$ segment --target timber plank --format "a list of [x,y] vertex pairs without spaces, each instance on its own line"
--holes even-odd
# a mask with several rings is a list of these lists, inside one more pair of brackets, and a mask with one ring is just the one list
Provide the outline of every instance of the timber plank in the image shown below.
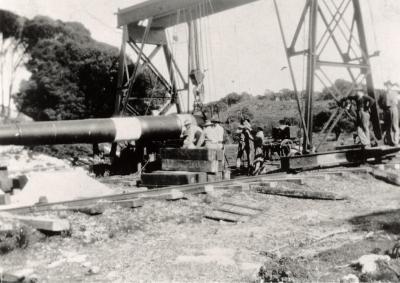
[[167,200],[172,201],[182,199],[184,198],[184,193],[178,190],[174,189],[168,194],[167,195],[166,201]]
[[[60,232],[67,231],[70,229],[70,225],[69,220],[56,218],[40,217],[20,216],[8,214],[5,218],[9,218],[17,220],[23,223],[36,229],[51,232]],[[0,217],[4,216],[0,214]]]
[[161,159],[166,159],[189,160],[196,160],[211,161],[215,160],[224,161],[224,154],[223,150],[219,149],[201,148],[188,149],[182,148],[164,148],[160,150]]
[[211,161],[195,160],[185,160],[167,159],[163,159],[162,162],[162,170],[169,171],[178,171],[201,172],[210,172],[215,173],[219,172],[223,170],[223,163],[219,161],[215,160]]
[[382,164],[376,165],[376,168],[380,170],[399,170],[400,168],[400,164],[398,163],[389,163],[387,164]]
[[289,177],[275,178],[271,178],[267,177],[265,178],[261,178],[261,182],[263,183],[280,182],[289,182],[301,185],[304,185],[305,183],[305,178],[303,177]]
[[249,184],[245,183],[239,183],[237,184],[233,184],[221,185],[213,186],[215,190],[232,190],[240,192],[245,191],[249,191]]
[[207,173],[207,181],[210,182],[222,181],[223,179],[223,172],[217,172],[215,173]]
[[261,186],[257,186],[259,187],[255,187],[256,191],[260,193],[266,194],[283,196],[297,198],[311,199],[324,200],[342,200],[347,199],[343,196],[340,196],[332,193],[320,191],[309,191],[296,189],[280,188],[268,188]]
[[114,204],[121,207],[126,208],[133,208],[142,207],[144,204],[144,199],[142,198],[135,198],[137,199],[132,199],[124,200],[114,201],[113,204]]
[[70,210],[93,216],[94,215],[98,215],[103,214],[107,207],[106,203],[104,202],[100,202],[92,205],[79,207],[73,208]]
[[400,186],[400,177],[398,174],[381,170],[373,170],[371,174],[376,178],[384,181],[391,184],[395,185]]
[[223,204],[227,204],[237,206],[246,208],[254,210],[263,211],[264,209],[263,207],[255,203],[247,201],[240,200],[227,200],[229,201],[224,201]]
[[210,212],[206,212],[205,217],[210,219],[219,221],[220,220],[230,222],[243,222],[247,220],[248,218],[248,217],[230,213],[226,212],[218,211],[214,210]]
[[143,184],[146,186],[164,186],[179,185],[194,184],[199,183],[206,182],[207,178],[206,173],[202,172],[177,171],[156,171],[151,173],[143,173],[141,176],[142,185]]
[[247,216],[253,216],[260,213],[260,211],[259,210],[255,210],[248,208],[234,205],[230,204],[223,204],[215,209],[217,209],[219,211],[227,212],[240,215]]
[[4,192],[0,190],[0,205],[7,205],[11,203],[10,195],[11,194],[5,193]]

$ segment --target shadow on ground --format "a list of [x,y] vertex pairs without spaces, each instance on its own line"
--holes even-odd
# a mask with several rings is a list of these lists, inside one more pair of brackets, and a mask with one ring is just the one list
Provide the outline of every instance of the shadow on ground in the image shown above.
[[395,210],[390,210],[372,213],[370,214],[354,217],[349,220],[350,223],[355,226],[356,230],[363,231],[375,231],[382,230],[387,232],[387,233],[399,235],[400,233],[400,209]]

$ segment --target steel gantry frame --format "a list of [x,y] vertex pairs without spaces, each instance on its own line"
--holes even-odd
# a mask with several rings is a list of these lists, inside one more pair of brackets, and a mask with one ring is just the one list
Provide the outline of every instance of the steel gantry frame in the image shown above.
[[[118,26],[122,28],[123,33],[120,54],[118,80],[114,116],[127,115],[137,115],[135,108],[135,103],[138,99],[133,90],[134,84],[141,69],[148,66],[151,71],[159,80],[165,88],[169,98],[165,105],[160,108],[159,115],[165,114],[175,104],[179,114],[184,111],[179,93],[187,92],[187,110],[191,107],[190,102],[201,103],[202,96],[190,92],[191,87],[195,87],[200,73],[192,72],[197,70],[201,72],[199,64],[199,45],[197,31],[200,19],[232,8],[253,2],[258,0],[148,0],[141,3],[118,11],[117,16]],[[167,29],[180,24],[187,24],[188,34],[188,72],[187,77],[184,76],[171,51],[172,47],[167,35]],[[161,49],[163,51],[168,71],[168,78],[164,77],[157,69],[152,60]],[[126,53],[127,45],[135,52],[137,57],[133,71],[129,72],[128,63]],[[144,51],[145,47],[150,45],[155,46],[152,52],[147,56]],[[178,85],[182,86],[179,90]]]
[[[197,32],[200,19],[229,9],[250,3],[259,0],[148,0],[136,5],[119,10],[117,14],[117,24],[122,30],[122,41],[120,50],[116,97],[115,101],[114,116],[163,115],[167,113],[171,107],[175,106],[178,113],[184,112],[181,96],[187,95],[187,111],[189,113],[192,101],[194,111],[197,104],[201,107],[203,97],[202,93],[203,89],[202,82],[204,78],[202,67],[199,62],[199,36]],[[186,24],[188,33],[188,70],[186,78],[172,53],[172,45],[168,39],[167,29],[182,24]],[[144,68],[148,68],[157,78],[166,92],[162,97],[155,97],[152,93],[150,98],[139,97],[134,88],[137,77]],[[146,113],[138,113],[137,107],[139,100],[161,98],[166,103],[153,113],[148,113],[149,108],[147,107]],[[164,54],[165,61],[168,71],[167,78],[156,67],[153,59],[161,50]],[[132,49],[136,55],[136,61],[130,71],[131,62],[127,55],[127,48]],[[117,151],[117,144],[113,143],[110,155],[114,159]],[[144,146],[139,143],[134,146],[144,153]],[[145,47],[155,46],[147,56]]]
[[[375,99],[374,87],[371,71],[370,57],[378,54],[369,55],[361,9],[359,0],[306,0],[293,36],[288,43],[276,0],[273,0],[287,58],[290,74],[297,100],[297,105],[303,131],[303,153],[312,152],[319,149],[337,123],[343,115],[353,116],[348,109],[340,107],[341,98],[348,96],[355,88],[364,85],[369,96]],[[179,93],[187,92],[188,108],[190,99],[193,95],[189,90],[194,81],[190,77],[190,68],[198,68],[198,58],[193,58],[190,54],[199,54],[189,51],[198,49],[198,43],[193,39],[199,19],[222,11],[253,2],[258,0],[148,0],[138,4],[118,11],[118,25],[123,31],[118,79],[118,86],[115,107],[115,115],[136,115],[134,104],[139,98],[134,95],[133,86],[138,74],[143,67],[148,67],[157,77],[167,92],[167,102],[159,111],[160,115],[166,113],[171,106],[176,105],[178,114],[183,111]],[[317,81],[328,90],[333,98],[338,104],[339,108],[331,117],[321,132],[324,136],[321,143],[315,147],[313,143],[313,103]],[[169,44],[166,29],[183,23],[187,24],[188,30],[188,73],[186,78],[179,67],[171,51],[171,44]],[[328,73],[328,68],[342,68],[346,70],[352,82],[352,86],[348,93],[342,93],[335,86]],[[306,56],[307,68],[305,91],[299,90],[292,61],[295,56]],[[153,57],[162,49],[168,69],[168,78],[164,77],[152,62]],[[376,139],[381,139],[381,132],[378,115],[378,110],[376,104],[372,107],[371,119]],[[134,69],[129,72],[126,50],[128,45],[137,55],[136,63]],[[307,48],[298,49],[300,34],[302,30],[306,31]],[[335,49],[339,55],[337,60],[324,60],[324,55],[328,53],[328,49]],[[144,51],[145,45],[154,45],[152,52],[147,56]],[[184,87],[178,90],[178,84]]]
[[[363,19],[359,0],[306,0],[298,23],[292,39],[288,45],[277,1],[274,0],[274,5],[286,54],[293,87],[296,94],[299,113],[300,113],[303,130],[303,152],[310,152],[318,150],[343,115],[353,115],[340,104],[341,98],[348,96],[356,87],[365,86],[367,94],[376,101],[371,68],[370,58],[379,54],[378,52],[370,55],[368,51]],[[321,142],[315,147],[313,143],[313,103],[316,81],[326,88],[339,107],[337,111],[333,113],[321,132],[324,135]],[[304,115],[301,108],[302,94],[299,90],[292,61],[294,57],[301,55],[306,56],[307,65],[306,82],[304,97]],[[334,84],[327,71],[328,68],[345,68],[352,82],[352,86],[348,93],[342,93]],[[381,140],[381,131],[379,121],[377,104],[375,103],[371,110],[371,120],[375,137]],[[297,48],[300,33],[303,29],[307,30],[307,46],[306,50]],[[322,58],[328,54],[327,46],[333,47],[337,52],[339,58],[335,60],[326,60]],[[327,87],[333,85],[333,90]]]

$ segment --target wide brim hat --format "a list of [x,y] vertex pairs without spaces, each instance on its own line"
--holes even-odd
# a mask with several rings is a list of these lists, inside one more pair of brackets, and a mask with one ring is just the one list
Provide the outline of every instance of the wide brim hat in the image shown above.
[[203,126],[205,127],[210,126],[214,125],[213,124],[210,120],[206,120]]

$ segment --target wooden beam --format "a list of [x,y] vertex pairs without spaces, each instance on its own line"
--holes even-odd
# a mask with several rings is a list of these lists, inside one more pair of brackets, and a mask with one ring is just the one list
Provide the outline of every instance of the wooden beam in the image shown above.
[[[163,29],[154,28],[150,28],[148,35],[144,43],[147,44],[159,45],[163,45],[167,44],[167,39],[166,37]],[[131,23],[128,27],[129,39],[141,43],[143,36],[145,32],[145,27],[136,25]]]
[[[206,3],[206,6],[204,0],[150,0],[119,10],[117,14],[117,21],[118,27],[132,23],[137,23],[153,16],[155,20],[155,27],[165,28],[199,18],[204,17],[230,9],[257,1],[259,0],[214,0]],[[181,13],[187,11],[192,11],[191,17],[178,16],[178,11]],[[198,8],[202,6],[202,10]]]
[[297,198],[313,199],[324,200],[342,200],[347,199],[343,196],[340,196],[332,193],[321,191],[311,191],[296,189],[277,188],[273,188],[267,187],[259,186],[254,188],[260,193],[290,197]]
[[216,209],[219,211],[226,212],[239,215],[248,216],[253,216],[260,213],[260,211],[258,210],[254,210],[250,208],[238,206],[231,204],[222,204],[222,205],[217,207]]
[[373,170],[371,174],[376,178],[384,181],[390,184],[397,185],[395,186],[400,186],[400,177],[397,173],[389,172],[381,170]]
[[205,214],[206,219],[207,218],[219,221],[236,222],[243,222],[247,220],[249,218],[246,216],[244,216],[226,212],[218,211],[212,211]]
[[55,218],[41,217],[34,217],[14,215],[10,214],[2,213],[1,215],[0,213],[0,218],[13,219],[17,220],[23,223],[36,229],[51,232],[59,232],[68,231],[70,228],[70,224],[68,220],[64,219]]
[[115,205],[125,208],[133,208],[142,207],[144,204],[144,199],[142,198],[135,198],[137,199],[132,199],[116,201],[112,202]]
[[160,151],[161,159],[170,159],[193,160],[203,160],[208,161],[217,160],[224,161],[224,154],[223,150],[219,149],[199,148],[190,149],[180,148],[164,148]]
[[214,161],[194,160],[188,160],[168,159],[163,159],[162,162],[162,170],[169,171],[178,171],[201,172],[215,172],[213,173],[219,172],[223,170],[223,165],[221,161],[213,160]]
[[264,209],[263,207],[256,203],[248,201],[238,200],[228,200],[223,202],[224,204],[228,204],[236,206],[238,206],[251,209],[254,210],[263,211]]

